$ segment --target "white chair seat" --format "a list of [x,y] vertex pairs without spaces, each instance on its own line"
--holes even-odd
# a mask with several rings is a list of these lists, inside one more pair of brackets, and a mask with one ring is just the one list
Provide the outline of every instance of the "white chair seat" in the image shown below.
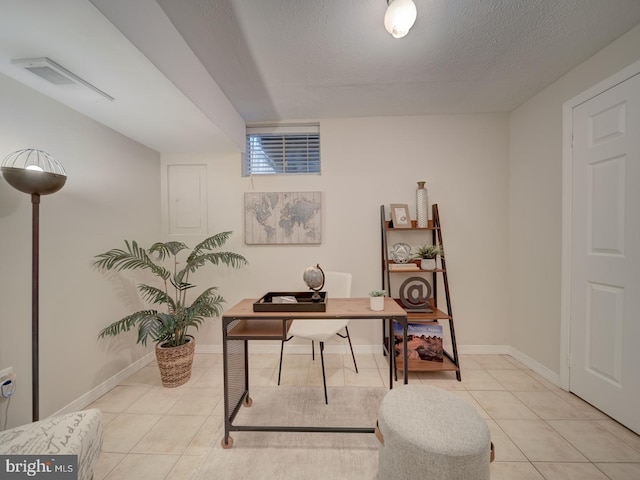
[[343,319],[338,320],[294,320],[289,328],[288,335],[298,337],[315,341],[324,342],[333,337],[345,327],[347,326],[349,320]]
[[[357,365],[348,329],[348,319],[298,319],[292,321],[286,338],[282,339],[281,343],[280,360],[278,372],[278,386],[280,384],[282,369],[282,362],[284,350],[284,343],[295,337],[311,340],[312,346],[312,358],[315,358],[314,342],[318,341],[320,345],[320,352],[324,389],[325,403],[328,403],[323,351],[325,342],[336,335],[348,340],[349,346],[354,364],[355,371],[358,372]],[[325,282],[329,296],[329,301],[333,298],[349,298],[351,295],[351,288],[352,276],[350,273],[338,272],[324,272]],[[344,335],[339,332],[344,329],[345,333]]]

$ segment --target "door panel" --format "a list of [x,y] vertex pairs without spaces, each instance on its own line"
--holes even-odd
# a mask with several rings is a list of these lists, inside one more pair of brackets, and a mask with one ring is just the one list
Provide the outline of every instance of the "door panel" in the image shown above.
[[623,254],[624,243],[625,179],[625,156],[618,156],[594,163],[587,166],[590,187],[588,191],[589,213],[589,226],[588,224],[589,240],[588,250],[592,255],[605,254]]
[[608,285],[602,285],[589,282],[587,324],[586,337],[588,345],[586,352],[587,356],[585,363],[588,373],[599,376],[603,380],[607,381],[618,388],[622,387],[621,373],[622,369],[622,345],[624,289]]
[[640,358],[640,74],[573,108],[572,191],[572,234],[570,344],[571,359],[569,376],[570,390],[636,432],[640,432],[640,417],[637,413],[637,406],[640,401],[640,376],[637,371]]
[[589,123],[590,133],[589,138],[591,147],[595,146],[599,144],[613,140],[625,134],[626,124],[626,102],[621,102],[593,115],[589,119]]

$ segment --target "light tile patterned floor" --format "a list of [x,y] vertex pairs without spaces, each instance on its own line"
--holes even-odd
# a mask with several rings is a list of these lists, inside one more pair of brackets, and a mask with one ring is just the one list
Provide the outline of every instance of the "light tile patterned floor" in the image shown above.
[[[573,395],[563,391],[507,355],[461,355],[463,382],[458,382],[452,373],[410,374],[410,383],[420,383],[451,390],[473,406],[487,421],[496,450],[496,460],[491,466],[491,480],[573,480],[625,480],[640,479],[640,437]],[[222,360],[220,355],[196,354],[193,377],[186,385],[172,389],[162,388],[156,364],[145,367],[91,405],[100,408],[104,415],[104,444],[93,480],[188,480],[216,438],[211,438],[211,432],[217,432],[223,420],[222,385]],[[388,386],[388,367],[384,356],[357,355],[359,374],[355,373],[350,356],[326,355],[328,385]],[[319,362],[312,362],[310,355],[286,355],[283,367],[282,385],[322,385]],[[253,386],[277,385],[278,356],[257,354],[250,357],[250,381]]]

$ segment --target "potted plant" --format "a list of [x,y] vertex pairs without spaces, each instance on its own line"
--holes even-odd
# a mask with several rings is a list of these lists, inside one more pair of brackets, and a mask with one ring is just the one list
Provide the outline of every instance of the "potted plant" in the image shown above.
[[384,298],[386,294],[386,290],[373,290],[369,292],[370,302],[370,309],[374,311],[380,311],[384,310]]
[[436,258],[438,255],[443,256],[443,250],[440,245],[436,245],[424,244],[417,248],[415,254],[416,258],[421,258],[420,268],[424,270],[436,270]]
[[[189,282],[189,276],[205,264],[224,265],[238,268],[248,263],[242,255],[231,252],[216,250],[224,245],[233,232],[221,232],[202,241],[191,250],[182,242],[155,243],[148,249],[142,248],[134,241],[124,241],[126,249],[113,249],[95,256],[94,265],[104,271],[148,270],[160,280],[161,287],[143,284],[137,286],[142,298],[152,304],[159,305],[163,311],[152,309],[137,311],[109,325],[100,332],[99,338],[117,335],[137,327],[137,343],[145,345],[149,339],[156,343],[155,350],[163,385],[167,387],[175,387],[185,383],[190,379],[196,340],[188,333],[191,327],[198,328],[206,318],[220,315],[225,301],[214,286],[207,288],[192,301],[188,301],[188,292],[197,286]],[[183,262],[177,261],[179,257],[187,256]]]

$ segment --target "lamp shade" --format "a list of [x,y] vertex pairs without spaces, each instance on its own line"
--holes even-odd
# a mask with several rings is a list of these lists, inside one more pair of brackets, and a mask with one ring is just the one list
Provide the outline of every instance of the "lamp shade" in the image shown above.
[[43,151],[34,149],[24,149],[15,152],[7,156],[4,160],[1,166],[2,175],[9,184],[21,192],[34,195],[43,195],[55,193],[63,187],[66,181],[67,176],[63,166],[47,153]]
[[412,0],[390,0],[384,19],[384,24],[387,31],[395,38],[401,38],[407,35],[407,34],[416,21],[417,15],[417,8]]

